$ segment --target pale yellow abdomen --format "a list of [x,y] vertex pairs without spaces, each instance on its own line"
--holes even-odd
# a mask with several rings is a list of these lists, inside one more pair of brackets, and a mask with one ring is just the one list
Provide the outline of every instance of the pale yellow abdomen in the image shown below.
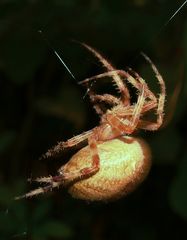
[[[73,197],[91,201],[106,200],[111,200],[119,198],[129,193],[138,185],[142,182],[148,173],[150,168],[151,159],[149,146],[143,141],[136,138],[130,137],[122,137],[108,141],[98,144],[98,148],[100,160],[100,168],[98,172],[91,176],[88,176],[88,178],[79,180],[75,182],[69,186],[69,192]],[[90,150],[88,146],[86,146],[74,155],[70,160],[63,168],[65,173],[70,173],[91,166],[91,159]]]

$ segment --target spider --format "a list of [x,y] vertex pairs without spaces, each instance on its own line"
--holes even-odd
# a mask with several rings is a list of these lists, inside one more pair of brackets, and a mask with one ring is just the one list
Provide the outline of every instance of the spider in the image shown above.
[[[119,198],[129,193],[144,180],[149,171],[151,163],[151,155],[149,147],[143,140],[130,136],[138,129],[143,129],[152,131],[159,129],[163,121],[165,97],[166,93],[164,80],[159,72],[148,56],[142,53],[143,56],[150,65],[157,78],[160,88],[160,93],[158,97],[151,91],[143,78],[137,73],[131,69],[127,71],[115,69],[101,54],[83,42],[83,46],[89,50],[102,64],[106,68],[106,72],[100,74],[86,79],[79,83],[87,87],[87,92],[94,107],[100,118],[100,125],[92,129],[74,137],[64,142],[60,142],[55,146],[47,151],[43,156],[46,158],[53,156],[66,148],[70,148],[86,140],[88,142],[87,146],[78,151],[65,165],[61,166],[56,176],[41,177],[33,180],[43,185],[42,186],[16,198],[16,199],[32,197],[32,196],[47,192],[59,186],[66,186],[73,197],[90,201],[99,200],[111,200]],[[95,81],[99,81],[105,77],[110,77],[120,93],[120,98],[109,94],[98,95],[93,92],[87,85]],[[137,99],[136,103],[131,103],[129,90],[125,81],[136,89],[137,95]],[[156,122],[147,121],[143,118],[145,114],[153,109],[156,113]],[[112,107],[104,111],[100,103],[106,103]]]

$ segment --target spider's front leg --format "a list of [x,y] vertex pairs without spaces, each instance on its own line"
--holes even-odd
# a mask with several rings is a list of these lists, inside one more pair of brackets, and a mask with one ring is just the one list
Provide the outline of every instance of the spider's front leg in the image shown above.
[[74,137],[73,137],[70,139],[64,142],[63,141],[57,142],[59,143],[50,149],[44,154],[43,154],[41,158],[45,159],[46,158],[52,157],[59,154],[62,151],[66,148],[69,148],[79,144],[80,143],[87,139],[92,135],[93,129],[88,131],[87,131]]
[[118,105],[122,103],[120,99],[110,94],[105,94],[101,95],[99,94],[95,94],[87,85],[89,84],[86,84],[87,88],[87,94],[89,95],[90,99],[93,104],[94,109],[95,109],[97,114],[99,115],[103,115],[106,110],[104,111],[101,105],[99,104],[102,103],[107,103],[113,106]]
[[[82,43],[82,45],[95,55],[107,70],[107,72],[109,71],[113,71],[112,80],[115,85],[116,86],[118,91],[122,94],[122,100],[124,105],[129,105],[130,101],[130,96],[129,91],[127,87],[123,81],[118,73],[114,71],[116,70],[109,61],[105,59],[102,55],[93,48],[90,46],[84,43]],[[80,84],[87,82],[88,82],[93,78],[89,78],[85,80],[80,82]],[[98,77],[94,78],[97,79],[97,78]]]
[[157,108],[156,115],[157,113],[157,118],[156,122],[152,122],[143,120],[139,121],[138,126],[139,128],[152,131],[155,130],[156,130],[161,126],[163,122],[164,108],[166,94],[166,90],[165,83],[161,75],[156,67],[150,59],[149,57],[142,53],[142,54],[146,60],[150,63],[151,67],[153,70],[160,85],[160,89],[161,91],[158,98]]
[[136,128],[140,119],[140,117],[143,107],[144,107],[145,97],[144,85],[142,85],[141,93],[138,97],[138,99],[133,111],[132,116],[128,117],[130,118],[125,118],[127,117],[126,114],[124,120],[122,117],[118,117],[118,115],[111,112],[112,113],[108,114],[107,119],[108,122],[112,127],[114,129],[121,134],[131,134]]

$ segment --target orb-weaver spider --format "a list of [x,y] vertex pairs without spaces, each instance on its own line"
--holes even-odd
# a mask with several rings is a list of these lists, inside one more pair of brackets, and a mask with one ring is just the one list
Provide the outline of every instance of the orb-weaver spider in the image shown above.
[[[126,194],[131,191],[144,179],[148,172],[150,167],[150,151],[148,145],[141,140],[130,136],[136,129],[157,130],[162,124],[166,91],[164,81],[156,67],[146,55],[142,53],[143,57],[147,60],[156,76],[160,87],[160,93],[158,99],[149,88],[144,79],[131,69],[127,71],[121,70],[117,70],[103,57],[95,50],[86,44],[82,44],[94,54],[107,70],[106,72],[86,79],[79,83],[87,87],[89,96],[93,104],[96,111],[100,116],[100,125],[92,129],[74,137],[64,142],[60,142],[46,153],[44,157],[52,157],[64,149],[72,147],[87,139],[88,145],[76,153],[71,160],[60,168],[56,176],[42,177],[33,180],[45,185],[15,199],[31,197],[51,190],[62,185],[68,187],[71,194],[75,197],[87,200],[109,200],[118,198]],[[104,77],[111,77],[113,82],[116,86],[120,93],[120,98],[109,94],[97,95],[88,86],[89,82],[101,80]],[[125,81],[136,89],[137,93],[137,101],[134,105],[131,102],[129,90]],[[153,110],[156,111],[157,118],[155,122],[148,121],[143,118],[146,113]],[[103,112],[100,102],[106,103],[112,107]]]

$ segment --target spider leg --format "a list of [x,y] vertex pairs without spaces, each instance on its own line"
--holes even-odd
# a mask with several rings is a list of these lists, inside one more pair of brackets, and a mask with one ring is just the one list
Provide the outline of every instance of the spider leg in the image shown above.
[[101,105],[100,102],[105,102],[112,105],[117,105],[121,103],[121,100],[114,96],[110,94],[102,94],[104,95],[95,94],[92,90],[88,89],[88,92],[87,92],[90,98],[90,99],[93,104],[94,109],[96,110],[97,114],[102,115],[103,115],[106,110],[105,111],[103,110]]
[[41,177],[34,179],[29,178],[28,181],[31,182],[46,183],[51,183],[53,179],[54,178],[57,176],[52,177],[54,176],[50,176],[48,177]]
[[[79,82],[78,84],[85,85],[89,83],[91,81],[101,79],[105,77],[110,77],[114,78],[115,75],[119,73],[117,72],[120,72],[120,70],[114,70],[104,73],[93,76],[94,77],[87,78],[84,80]],[[128,91],[126,87],[125,88],[126,90],[122,90],[122,86],[117,88],[121,89],[120,91],[123,97],[122,96],[122,100],[124,104],[125,105],[129,105],[130,103],[130,98],[129,91],[127,94],[127,91]],[[127,98],[128,100],[128,101],[123,99],[123,98]]]
[[157,100],[153,92],[150,91],[147,84],[141,76],[131,68],[128,67],[127,70],[128,68],[128,72],[129,72],[133,75],[134,75],[136,80],[140,82],[145,87],[147,95],[152,101],[157,102]]
[[68,178],[67,177],[65,174],[58,174],[60,175],[46,177],[42,177],[34,179],[28,179],[28,181],[35,182],[37,182],[41,184],[46,183],[48,184],[46,186],[37,188],[23,195],[16,197],[15,200],[31,197],[37,195],[51,191],[52,191],[52,189],[60,186],[61,185],[66,183]]
[[[146,54],[142,52],[142,55],[150,65],[152,69],[155,74],[160,86],[161,91],[160,95],[158,99],[158,105],[157,112],[159,120],[157,121],[160,121],[162,124],[163,114],[164,105],[165,101],[166,91],[165,83],[162,77],[154,63],[151,60]],[[149,92],[149,97],[153,99],[153,101],[155,101],[155,97],[153,93],[147,88],[148,94]],[[134,73],[136,77],[139,81],[144,81],[138,74],[130,69],[130,71]],[[144,83],[145,86],[148,84]]]
[[66,148],[68,148],[72,147],[89,138],[92,134],[93,130],[88,130],[90,131],[87,131],[83,133],[71,138],[68,140],[64,142],[63,141],[59,142],[58,143],[58,144],[50,149],[44,154],[43,154],[41,158],[46,158],[53,157],[53,156],[58,154]]
[[95,94],[96,95],[92,95],[92,101],[101,101],[101,102],[103,101],[113,105],[117,105],[121,103],[120,99],[119,99],[116,97],[110,94],[105,94],[101,95]]
[[92,136],[88,139],[88,143],[90,148],[90,152],[92,160],[92,162],[91,167],[84,168],[80,171],[82,176],[85,177],[83,176],[89,175],[93,173],[95,173],[99,170],[100,166],[100,160],[98,152],[97,143],[95,136],[94,135]]
[[132,126],[136,127],[138,123],[140,116],[141,115],[145,100],[145,94],[144,87],[146,86],[142,85],[142,90],[140,91],[142,91],[141,95],[138,96],[138,99],[136,105],[135,105],[132,117],[131,124]]
[[[93,104],[93,106],[98,114],[101,115],[103,115],[106,110],[104,112],[102,109],[100,105],[101,102],[104,102],[110,104],[114,106],[114,105],[118,105],[122,103],[121,100],[114,96],[110,94],[105,94],[101,95],[97,94],[89,94],[90,96],[91,101]],[[97,103],[98,102],[100,103]]]
[[109,123],[112,127],[113,128],[121,134],[131,134],[136,128],[138,124],[142,110],[144,105],[145,99],[144,84],[142,87],[141,93],[138,98],[137,102],[135,106],[131,117],[128,120],[127,118],[125,119],[126,121],[121,120],[121,117],[120,119],[116,113],[116,115],[112,114],[109,114],[107,117],[107,119]]
[[48,192],[52,190],[54,188],[58,187],[63,183],[61,182],[52,182],[51,180],[47,186],[41,187],[40,187],[29,192],[23,195],[16,197],[15,196],[15,200],[20,200],[18,199],[33,197],[33,196]]
[[[142,110],[142,113],[144,113],[156,107],[157,107],[158,103],[157,105],[157,99],[155,95],[152,91],[150,91],[146,83],[142,77],[136,72],[130,68],[128,68],[128,71],[135,76],[136,80],[140,82],[145,87],[147,96],[150,100],[151,101],[147,101],[144,106]],[[132,78],[131,81],[132,83]]]
[[[114,73],[112,77],[114,83],[117,87],[117,88],[122,94],[122,100],[124,104],[125,105],[129,105],[130,101],[130,95],[128,90],[123,81],[117,73]],[[82,43],[82,45],[95,55],[103,65],[108,71],[112,71],[116,69],[99,53],[93,48],[88,45],[84,43]],[[83,81],[80,82],[80,83],[81,84]]]
[[88,140],[92,161],[91,165],[92,166],[81,169],[78,171],[70,172],[66,172],[65,169],[65,164],[59,171],[59,175],[55,176],[43,177],[35,179],[34,181],[41,183],[47,183],[47,185],[43,187],[40,187],[29,192],[23,195],[16,197],[15,200],[32,197],[36,195],[37,195],[51,191],[54,188],[58,187],[63,184],[69,183],[69,182],[87,177],[95,173],[99,170],[100,161],[98,153],[97,144],[96,140],[94,136],[90,136]]
[[143,57],[148,61],[151,66],[151,67],[153,70],[160,85],[160,88],[161,92],[158,99],[157,116],[157,121],[155,127],[157,129],[162,125],[164,112],[164,106],[165,102],[166,90],[165,83],[161,75],[156,67],[153,63],[148,56],[143,53],[142,52]]
[[139,91],[141,91],[142,86],[144,86],[145,96],[151,99],[150,101],[146,101],[146,102],[142,110],[144,112],[148,111],[151,109],[152,109],[159,105],[157,105],[157,100],[153,93],[150,91],[147,85],[143,79],[138,75],[136,76],[140,77],[137,79],[140,81],[138,81],[127,72],[123,70],[116,70],[112,71],[109,72],[105,73],[104,73],[94,76],[90,78],[85,79],[85,80],[79,83],[83,84],[87,84],[90,81],[96,80],[100,79],[104,77],[112,77],[114,73],[114,72],[118,72],[117,73],[125,78],[126,78],[127,81]]
[[93,107],[98,115],[103,115],[104,113],[104,112],[100,106],[101,105],[97,104],[94,103]]
[[146,97],[148,97],[152,100],[146,102],[142,110],[144,112],[148,111],[158,106],[157,110],[157,114],[161,116],[161,112],[163,112],[165,97],[165,85],[161,75],[159,74],[157,69],[156,69],[155,65],[151,65],[153,69],[156,74],[157,79],[159,79],[159,81],[161,88],[161,93],[157,104],[157,100],[154,95],[149,89],[147,85],[143,79],[137,75],[139,82],[128,73],[123,70],[117,70],[104,73],[88,78],[81,82],[80,83],[84,84],[90,81],[96,80],[100,78],[107,77],[112,77],[114,73],[115,72],[127,79],[127,81],[140,91],[141,91],[142,85],[143,85],[145,89],[144,89]]
[[98,59],[108,71],[115,70],[115,69],[109,61],[108,61],[102,56],[101,55],[101,54],[92,47],[87,44],[83,43],[81,43],[84,47],[90,51],[94,56],[98,58]]
[[[78,83],[81,84],[86,84],[91,81],[96,80],[94,81],[101,79],[105,77],[113,77],[116,73],[127,79],[127,81],[131,84],[137,89],[140,91],[142,87],[142,85],[144,85],[145,91],[145,93],[147,93],[147,89],[145,84],[140,83],[127,72],[123,70],[114,70],[104,73],[96,75],[92,77],[86,79]],[[144,83],[146,82],[142,79],[142,80]]]
[[148,61],[152,68],[160,85],[161,92],[158,99],[157,110],[157,118],[156,122],[153,122],[142,120],[139,121],[138,126],[139,128],[147,130],[152,130],[150,131],[156,130],[161,126],[163,122],[164,108],[165,98],[166,94],[166,90],[164,81],[161,75],[156,67],[152,62],[149,57],[142,53],[143,57]]
[[153,122],[144,120],[140,120],[138,124],[138,128],[151,131],[157,130],[160,126],[160,123],[156,122]]
[[100,160],[98,152],[97,143],[97,142],[94,135],[88,139],[88,144],[90,149],[91,159],[91,165],[90,167],[86,167],[82,169],[76,171],[68,172],[66,170],[66,165],[59,169],[59,176],[62,176],[62,178],[69,182],[82,179],[83,178],[87,177],[95,173],[99,170],[100,164]]

